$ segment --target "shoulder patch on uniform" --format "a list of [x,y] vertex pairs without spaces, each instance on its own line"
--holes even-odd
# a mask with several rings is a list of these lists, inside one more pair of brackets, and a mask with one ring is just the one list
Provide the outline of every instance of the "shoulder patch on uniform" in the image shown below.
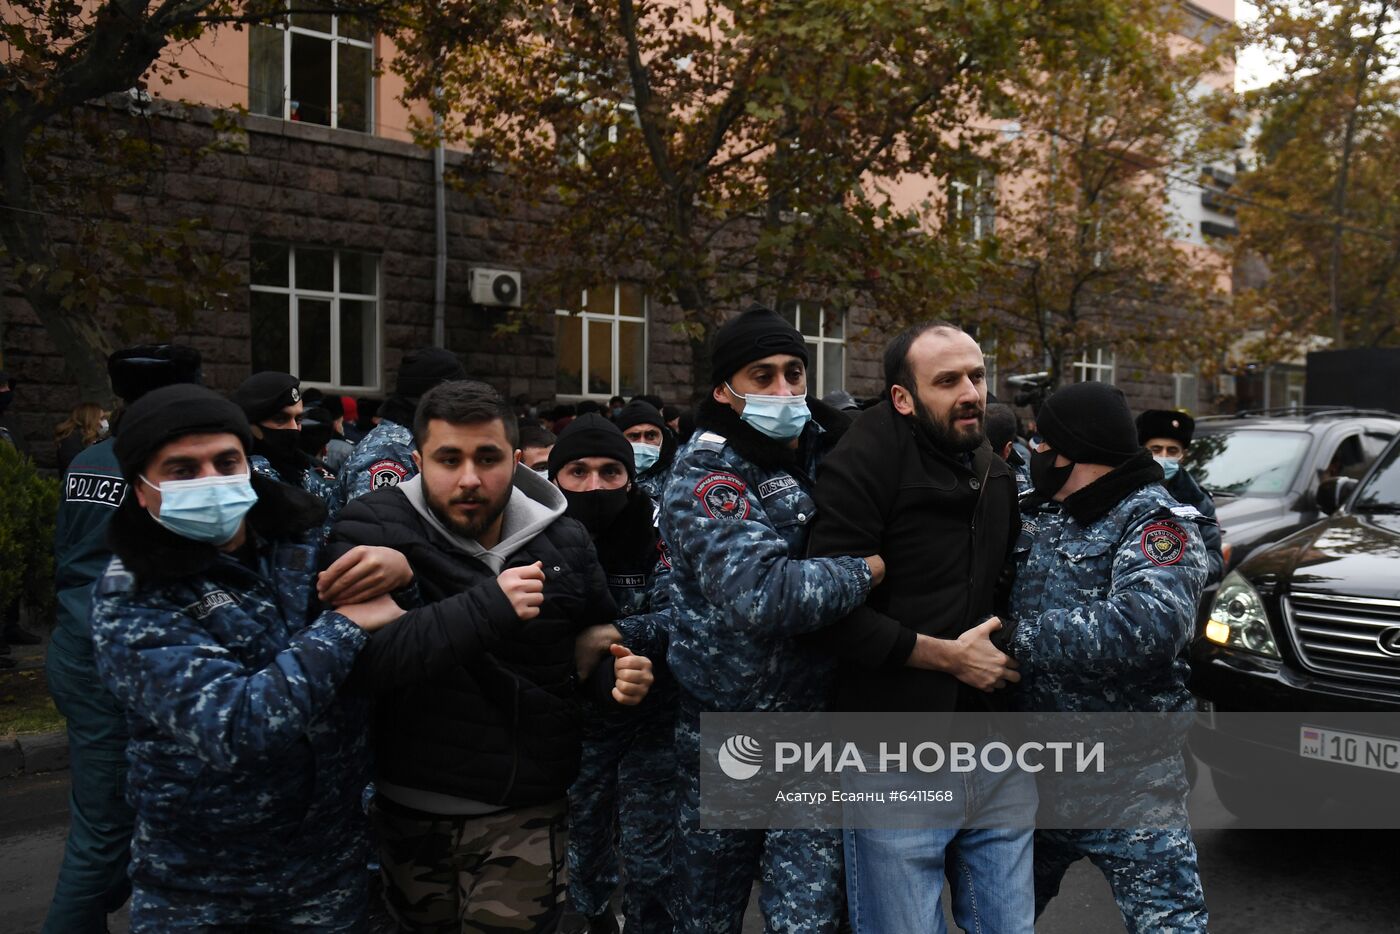
[[710,431],[706,431],[699,434],[696,440],[697,446],[716,451],[722,450],[727,443],[727,439],[723,436]]
[[371,491],[396,486],[407,476],[408,472],[407,468],[397,461],[390,459],[384,459],[372,463],[368,469],[370,480],[369,486]]
[[784,474],[761,482],[758,486],[758,494],[761,499],[766,499],[784,491],[798,486],[796,479],[789,475]]
[[1187,534],[1181,526],[1171,520],[1159,520],[1149,525],[1144,531],[1141,542],[1143,553],[1150,561],[1159,566],[1170,566],[1180,561],[1186,551],[1188,539]]
[[746,486],[740,478],[730,473],[717,472],[706,475],[697,485],[694,491],[711,518],[743,520],[749,516],[749,504],[745,495]]
[[663,539],[658,539],[657,544],[658,556],[658,560],[662,566],[669,570],[672,566],[669,555],[669,551]]
[[135,579],[133,574],[125,568],[124,564],[117,558],[113,556],[103,575],[97,582],[95,591],[98,596],[106,596],[134,591],[135,586]]
[[1201,518],[1202,514],[1193,506],[1187,505],[1180,505],[1171,508],[1171,512],[1175,515],[1182,518],[1193,519]]
[[215,590],[206,594],[199,600],[184,608],[185,612],[191,615],[198,620],[202,620],[206,618],[219,608],[224,606],[235,605],[238,601],[233,596],[222,590]]
[[127,482],[122,478],[75,471],[70,471],[65,478],[65,500],[69,502],[83,502],[115,508],[121,504],[127,488]]

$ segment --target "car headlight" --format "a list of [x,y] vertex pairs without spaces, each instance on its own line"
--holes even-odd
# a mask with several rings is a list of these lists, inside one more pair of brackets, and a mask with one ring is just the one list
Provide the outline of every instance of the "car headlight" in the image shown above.
[[1237,571],[1232,571],[1223,580],[1217,592],[1205,631],[1207,639],[1218,644],[1240,649],[1275,658],[1280,657],[1260,595]]

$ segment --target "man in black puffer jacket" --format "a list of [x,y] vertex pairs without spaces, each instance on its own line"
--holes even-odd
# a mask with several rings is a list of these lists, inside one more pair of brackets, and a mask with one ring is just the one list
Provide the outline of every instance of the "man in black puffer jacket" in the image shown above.
[[[358,545],[388,545],[408,558],[423,613],[396,638],[369,641],[347,686],[376,694],[373,736],[377,793],[372,811],[390,907],[401,923],[415,930],[495,929],[500,926],[552,931],[563,913],[568,789],[578,770],[581,737],[574,639],[583,628],[611,621],[617,610],[588,533],[578,522],[564,517],[565,501],[559,490],[529,469],[516,469],[518,442],[515,416],[495,391],[483,383],[456,380],[427,392],[414,418],[415,460],[421,474],[395,487],[369,494],[348,504],[330,538],[330,557],[336,558]],[[618,703],[639,703],[651,681],[650,662],[617,645],[593,676]],[[321,588],[348,585],[322,575]]]

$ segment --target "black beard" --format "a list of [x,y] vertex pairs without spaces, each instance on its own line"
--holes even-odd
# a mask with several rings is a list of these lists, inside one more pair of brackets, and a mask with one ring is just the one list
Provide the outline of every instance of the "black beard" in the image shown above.
[[475,540],[499,518],[508,504],[513,486],[507,488],[507,493],[500,501],[474,520],[464,520],[456,518],[445,508],[438,503],[424,490],[424,498],[429,509],[442,524],[464,538]]
[[[966,453],[976,450],[985,440],[984,425],[985,411],[981,408],[962,407],[950,413],[946,421],[935,419],[917,396],[911,394],[914,407],[914,416],[936,447],[947,453],[958,454]],[[952,424],[954,417],[968,417],[976,414],[977,426],[970,431],[960,431],[954,428]]]

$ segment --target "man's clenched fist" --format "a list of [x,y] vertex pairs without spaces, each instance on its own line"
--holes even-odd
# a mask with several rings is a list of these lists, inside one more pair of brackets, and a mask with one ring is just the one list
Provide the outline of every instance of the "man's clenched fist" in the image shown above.
[[511,568],[502,572],[496,580],[520,620],[529,620],[538,616],[543,602],[543,590],[545,578],[541,561],[528,566]]
[[608,649],[615,659],[614,665],[615,683],[611,693],[615,701],[623,705],[637,705],[643,700],[654,680],[651,661],[643,656],[635,655],[623,645],[614,643]]

